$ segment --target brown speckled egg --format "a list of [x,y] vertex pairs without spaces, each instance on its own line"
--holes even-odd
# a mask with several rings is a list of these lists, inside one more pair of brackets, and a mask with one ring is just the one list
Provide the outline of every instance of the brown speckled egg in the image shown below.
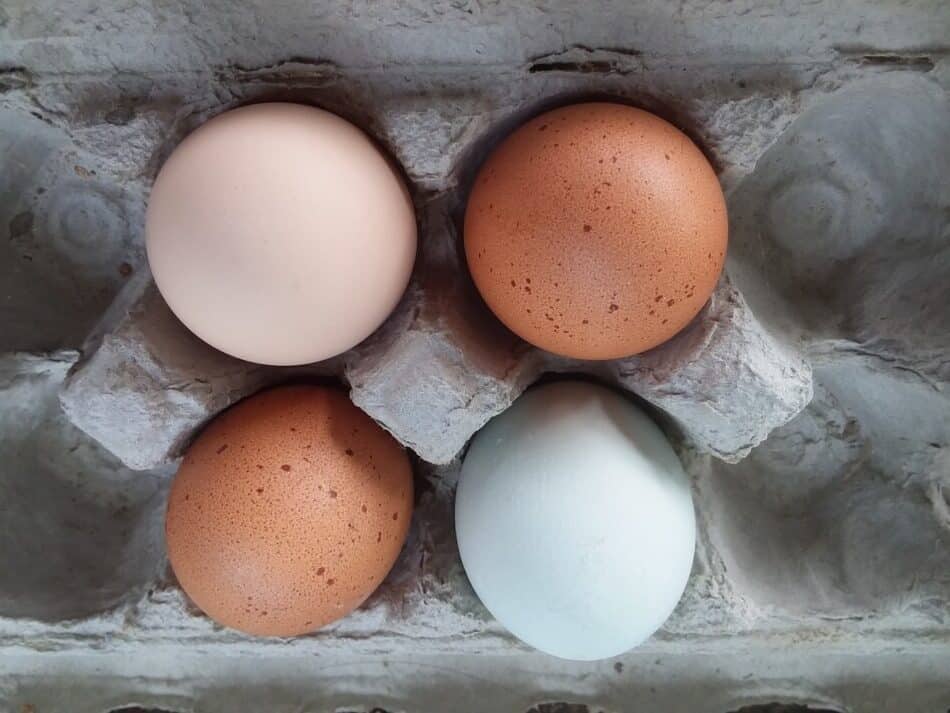
[[310,632],[351,612],[373,592],[392,567],[406,538],[412,512],[413,488],[410,463],[404,448],[337,389],[312,386],[288,386],[265,391],[236,405],[213,420],[190,447],[172,485],[166,519],[166,535],[169,558],[180,585],[198,607],[219,623],[255,635],[288,636]]
[[515,333],[536,346],[558,354],[581,359],[613,359],[643,352],[669,339],[689,323],[708,300],[724,265],[728,232],[725,201],[715,173],[701,151],[677,128],[647,111],[616,103],[585,103],[563,107],[534,118],[505,139],[484,163],[473,185],[465,215],[464,242],[467,261],[476,286],[491,310]]

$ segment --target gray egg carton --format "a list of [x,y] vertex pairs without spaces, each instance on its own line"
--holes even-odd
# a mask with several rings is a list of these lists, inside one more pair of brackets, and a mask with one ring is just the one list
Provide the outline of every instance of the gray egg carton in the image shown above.
[[[404,2],[203,2],[6,0],[0,11],[0,233],[0,452],[0,711],[96,713],[138,704],[174,711],[536,711],[540,713],[641,710],[721,713],[775,701],[836,711],[943,711],[950,707],[950,9],[941,1],[764,3],[748,2]],[[161,163],[186,133],[226,108],[266,100],[302,101],[335,111],[363,127],[402,165],[420,224],[420,250],[410,289],[392,317],[365,343],[335,360],[299,368],[263,368],[219,354],[183,329],[156,292],[144,261],[142,222],[149,187]],[[731,227],[728,268],[707,307],[682,334],[645,355],[611,362],[576,362],[541,353],[506,331],[479,301],[458,244],[467,188],[490,146],[528,116],[562,103],[605,96],[653,110],[681,127],[708,153],[726,191]],[[672,439],[693,481],[700,537],[692,577],[675,615],[645,646],[611,661],[579,665],[534,653],[509,636],[481,606],[464,577],[454,540],[452,505],[460,455],[472,434],[547,374],[574,374],[612,384],[645,404]],[[210,417],[272,383],[314,379],[340,382],[356,403],[417,455],[417,508],[409,541],[389,579],[362,608],[323,631],[291,640],[254,639],[214,625],[186,600],[168,569],[162,532],[166,491],[183,448]]]

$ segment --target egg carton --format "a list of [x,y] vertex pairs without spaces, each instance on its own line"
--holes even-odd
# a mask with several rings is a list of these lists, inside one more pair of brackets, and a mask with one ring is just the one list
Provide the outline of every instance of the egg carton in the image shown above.
[[[950,62],[950,9],[937,1],[783,4],[700,2],[418,2],[271,3],[8,0],[0,8],[0,219],[9,239],[0,243],[0,659],[0,711],[106,711],[137,703],[172,710],[507,710],[561,713],[601,710],[727,711],[777,700],[832,710],[933,711],[950,707]],[[163,160],[186,133],[228,107],[266,100],[301,101],[331,110],[362,126],[399,162],[411,188],[420,226],[420,251],[410,289],[392,317],[365,343],[336,359],[300,368],[261,368],[204,346],[175,319],[153,286],[144,258],[142,227],[148,188]],[[726,194],[731,228],[727,271],[705,309],[681,335],[647,354],[610,362],[578,362],[541,353],[505,330],[476,296],[460,250],[460,226],[468,187],[487,150],[523,120],[549,107],[594,97],[631,102],[668,118],[692,137],[714,163]],[[533,653],[506,633],[481,606],[464,577],[454,539],[452,503],[461,454],[471,435],[536,381],[556,374],[598,379],[640,399],[670,436],[692,480],[699,528],[696,561],[684,598],[666,625],[643,647],[608,662],[574,664]],[[418,496],[409,542],[386,582],[360,610],[311,636],[257,640],[217,626],[188,603],[168,569],[163,540],[164,505],[178,457],[201,426],[230,404],[268,385],[297,380],[332,381],[414,453]]]

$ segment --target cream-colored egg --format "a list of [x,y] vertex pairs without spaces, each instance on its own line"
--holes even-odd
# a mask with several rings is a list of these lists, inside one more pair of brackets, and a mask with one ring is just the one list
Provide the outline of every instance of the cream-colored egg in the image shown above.
[[194,333],[213,346],[236,357],[265,364],[288,365],[313,362],[337,355],[361,342],[387,318],[405,290],[414,262],[417,235],[413,208],[408,192],[393,165],[364,133],[341,117],[316,108],[284,102],[247,106],[216,117],[187,137],[164,164],[153,187],[146,218],[147,252],[154,278],[169,307]]

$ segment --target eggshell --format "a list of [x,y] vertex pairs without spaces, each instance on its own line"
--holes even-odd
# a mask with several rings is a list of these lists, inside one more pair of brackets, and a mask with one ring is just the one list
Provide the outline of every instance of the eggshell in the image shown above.
[[695,547],[695,522],[689,483],[678,459],[660,429],[636,406],[608,389],[584,382],[557,382],[530,390],[477,434],[465,458],[456,499],[456,530],[463,565],[474,589],[488,610],[514,635],[541,651],[566,659],[593,660],[619,655],[647,639],[673,611],[687,583]]
[[166,537],[170,562],[181,586],[198,607],[217,622],[248,633],[267,636],[290,636],[312,631],[355,610],[377,587],[394,563],[406,537],[412,513],[413,486],[409,459],[399,444],[336,389],[309,386],[275,388],[249,398],[215,418],[189,448],[171,488],[166,521]]
[[236,357],[265,364],[286,365],[316,362],[342,353],[370,335],[393,310],[407,286],[416,253],[416,227],[411,199],[394,167],[363,132],[337,115],[309,106],[281,103],[266,103],[239,108],[216,117],[187,137],[164,164],[155,182],[146,214],[146,245],[150,266],[159,290],[174,313],[195,334],[213,346]]
[[643,352],[667,340],[688,324],[706,303],[724,266],[728,231],[725,202],[716,175],[701,151],[680,130],[651,113],[615,103],[586,103],[563,107],[534,118],[515,131],[491,154],[477,176],[467,206],[464,229],[465,252],[472,277],[485,302],[506,326],[530,343],[554,353],[582,359],[611,359]]

